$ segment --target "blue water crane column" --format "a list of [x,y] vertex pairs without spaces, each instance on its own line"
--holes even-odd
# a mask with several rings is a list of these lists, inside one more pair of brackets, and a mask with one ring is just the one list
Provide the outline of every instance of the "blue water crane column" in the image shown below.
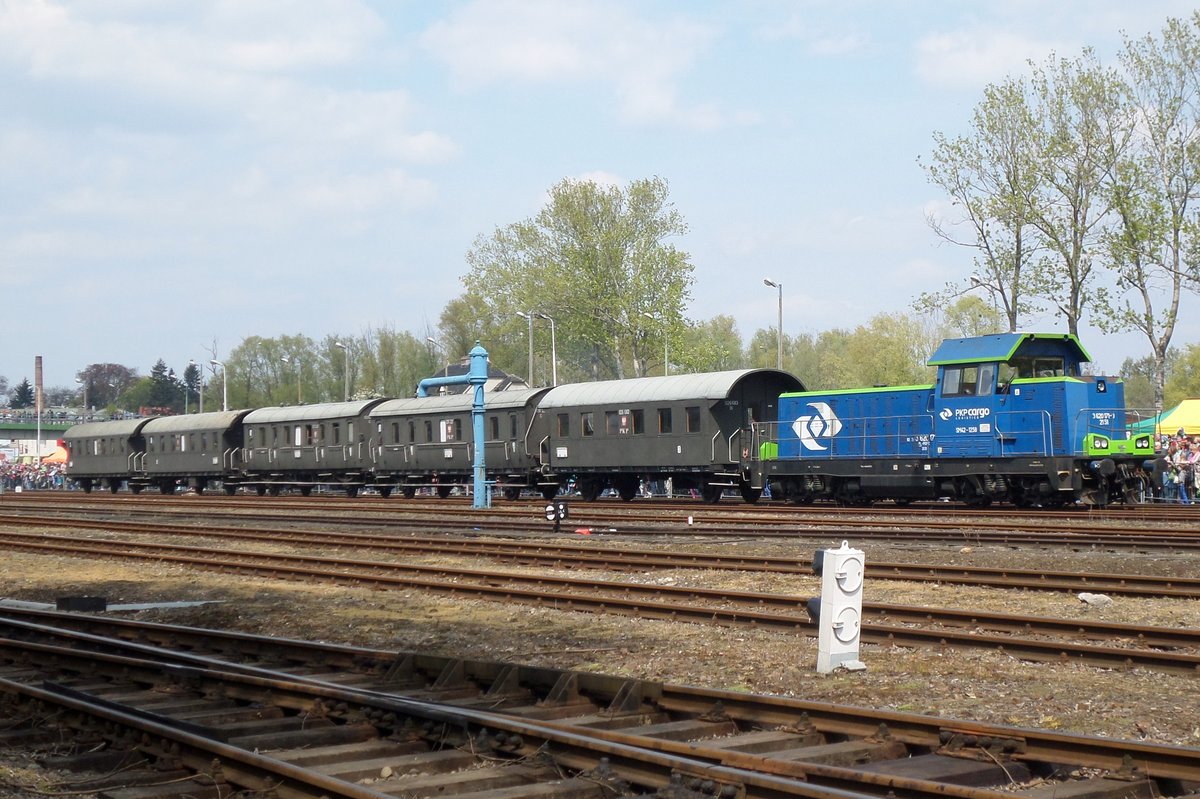
[[427,388],[451,385],[468,384],[474,387],[472,410],[474,448],[473,508],[489,508],[491,504],[490,487],[487,483],[486,474],[484,428],[484,389],[488,373],[488,353],[477,340],[474,348],[469,352],[470,366],[467,375],[438,378],[428,378],[419,382],[417,393],[418,397],[428,397]]

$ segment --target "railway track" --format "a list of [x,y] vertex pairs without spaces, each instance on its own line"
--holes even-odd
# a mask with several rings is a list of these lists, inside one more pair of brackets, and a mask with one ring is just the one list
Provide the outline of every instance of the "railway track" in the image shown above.
[[1200,750],[977,723],[783,698],[701,689],[539,668],[345,647],[94,617],[25,611],[0,613],[0,707],[8,741],[70,734],[71,752],[51,759],[54,766],[124,769],[70,788],[103,791],[105,796],[227,796],[236,791],[271,791],[280,796],[373,797],[467,795],[473,797],[662,797],[668,799],[759,797],[951,799],[1185,797],[1200,787]]
[[[63,537],[0,533],[0,542],[14,549],[79,557],[133,559],[175,563],[189,567],[279,579],[313,581],[388,589],[412,589],[572,611],[627,615],[642,618],[778,630],[805,635],[812,632],[804,597],[596,580],[583,578],[348,559],[118,540],[82,540]],[[1200,630],[1062,620],[1011,614],[995,614],[865,603],[862,641],[887,646],[987,649],[999,649],[1023,660],[1076,662],[1105,668],[1143,668],[1186,674],[1200,671]]]
[[[810,557],[797,558],[717,553],[695,553],[664,549],[602,548],[557,544],[542,540],[533,543],[462,537],[379,534],[344,531],[309,532],[291,527],[274,529],[126,521],[119,524],[122,533],[152,536],[202,536],[213,539],[299,545],[341,546],[420,555],[459,555],[556,568],[586,568],[612,570],[679,569],[683,568],[731,570],[811,575]],[[1128,574],[1070,572],[1049,570],[868,561],[867,578],[1077,593],[1085,591],[1127,596],[1187,598],[1200,598],[1200,578]],[[0,522],[13,527],[56,527],[66,529],[110,530],[115,526],[113,520],[75,516],[52,519],[18,516],[0,516]]]
[[[1200,534],[1190,510],[1180,515],[1157,514],[1138,524],[1130,521],[1138,516],[1110,514],[1094,516],[1082,511],[1045,518],[1038,514],[975,515],[894,508],[885,513],[829,508],[815,512],[783,505],[766,508],[746,505],[733,509],[683,503],[661,503],[652,510],[638,510],[638,506],[600,502],[575,504],[570,528],[591,528],[620,536],[690,535],[698,538],[737,535],[786,540],[805,539],[839,540],[851,534],[859,540],[1018,546],[1037,545],[1087,550],[1190,551],[1200,549]],[[85,507],[89,513],[114,517],[151,514],[195,515],[202,510],[206,519],[245,523],[251,517],[259,523],[295,523],[299,514],[308,522],[409,529],[534,534],[547,532],[541,503],[515,503],[477,512],[461,501],[419,502],[363,498],[352,500],[287,498],[125,497],[63,498],[49,493],[0,497],[0,509],[6,516],[68,513]]]

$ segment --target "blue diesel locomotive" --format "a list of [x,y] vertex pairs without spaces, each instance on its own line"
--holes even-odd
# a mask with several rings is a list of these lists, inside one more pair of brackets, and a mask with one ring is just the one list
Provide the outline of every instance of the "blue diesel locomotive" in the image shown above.
[[935,385],[789,393],[780,396],[778,422],[755,425],[755,444],[746,468],[750,483],[770,486],[773,495],[801,503],[827,498],[848,505],[864,505],[881,498],[904,504],[917,499],[949,498],[980,506],[1006,500],[1021,506],[1057,507],[1078,501],[1099,505],[1139,501],[1149,485],[1144,463],[1156,455],[1151,434],[1131,434],[1121,378],[1082,374],[1081,365],[1091,359],[1073,334],[1011,333],[943,341],[928,363],[938,368]]

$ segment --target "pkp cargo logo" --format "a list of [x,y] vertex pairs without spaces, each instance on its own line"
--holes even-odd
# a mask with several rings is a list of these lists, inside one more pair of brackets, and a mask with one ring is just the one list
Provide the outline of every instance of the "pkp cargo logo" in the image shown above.
[[792,427],[804,449],[815,451],[827,450],[827,446],[820,444],[817,439],[836,436],[842,430],[842,424],[827,402],[814,402],[807,405],[815,411],[814,415],[799,416],[793,423]]

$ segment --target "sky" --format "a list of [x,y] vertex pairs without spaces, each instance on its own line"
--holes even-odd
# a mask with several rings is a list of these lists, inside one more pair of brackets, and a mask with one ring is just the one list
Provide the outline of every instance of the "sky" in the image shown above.
[[[44,357],[44,386],[73,386],[76,373],[91,363],[119,363],[147,374],[160,357],[174,369],[226,355],[246,337],[353,335],[384,327],[427,335],[447,302],[462,294],[467,254],[476,238],[537,214],[552,186],[567,177],[618,184],[658,175],[690,231],[672,244],[689,253],[695,269],[690,318],[733,315],[744,338],[776,324],[778,294],[763,279],[782,283],[784,330],[789,336],[863,324],[876,314],[908,311],[915,297],[971,275],[971,253],[940,241],[925,220],[947,204],[917,163],[932,152],[934,133],[964,134],[984,88],[1055,54],[1074,57],[1087,45],[1112,64],[1125,36],[1157,35],[1169,17],[1190,17],[1190,3],[1165,0],[871,2],[783,0],[304,0],[0,0],[0,285],[6,311],[0,334],[0,376],[33,381],[35,355]],[[1083,329],[1082,341],[1104,372],[1150,352],[1144,338]],[[1200,300],[1188,297],[1176,345],[1200,341]],[[1064,323],[1049,316],[1024,323],[1025,329],[1062,330]]]

